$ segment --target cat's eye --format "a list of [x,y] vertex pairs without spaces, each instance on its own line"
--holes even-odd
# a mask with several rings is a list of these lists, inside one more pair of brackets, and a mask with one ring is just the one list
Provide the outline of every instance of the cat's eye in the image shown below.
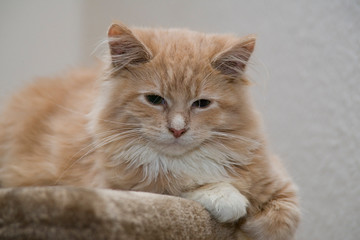
[[145,96],[148,102],[154,105],[165,105],[166,103],[165,99],[158,95],[154,95],[150,94],[151,95],[147,95]]
[[200,108],[204,108],[208,107],[211,103],[211,101],[206,99],[200,99],[198,100],[194,102],[193,101],[192,107]]

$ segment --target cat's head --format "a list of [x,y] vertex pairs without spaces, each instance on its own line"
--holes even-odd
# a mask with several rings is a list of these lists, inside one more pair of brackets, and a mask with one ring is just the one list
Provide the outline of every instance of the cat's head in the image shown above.
[[122,25],[113,24],[108,31],[111,65],[103,82],[102,96],[97,105],[98,133],[106,133],[109,140],[114,139],[122,144],[126,142],[132,144],[139,143],[147,145],[162,154],[176,156],[190,152],[205,144],[214,146],[221,144],[222,139],[235,142],[239,134],[251,129],[253,118],[252,112],[248,102],[247,89],[248,82],[243,75],[255,44],[255,36],[250,36],[239,38],[229,35],[208,35],[187,30],[172,29],[168,30],[160,29],[130,29]]

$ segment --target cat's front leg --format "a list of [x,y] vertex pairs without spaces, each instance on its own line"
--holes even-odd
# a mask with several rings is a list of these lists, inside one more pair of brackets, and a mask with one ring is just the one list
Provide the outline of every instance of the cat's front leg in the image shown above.
[[202,205],[220,222],[233,222],[246,215],[247,211],[247,207],[249,203],[246,197],[239,192],[234,186],[229,183],[221,182],[222,183],[217,183],[205,185],[199,188],[192,191],[186,192],[181,194],[182,197],[199,202]]

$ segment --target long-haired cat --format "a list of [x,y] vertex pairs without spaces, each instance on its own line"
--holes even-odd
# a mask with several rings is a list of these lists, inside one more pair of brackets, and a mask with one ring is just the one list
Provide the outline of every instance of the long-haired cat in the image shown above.
[[210,35],[187,30],[128,28],[121,24],[114,24],[108,29],[109,61],[105,69],[81,70],[59,78],[38,80],[12,97],[2,113],[0,120],[0,182],[2,187],[53,185],[69,185],[143,191],[180,196],[200,202],[219,222],[235,222],[239,229],[253,239],[276,240],[292,240],[299,221],[299,212],[295,187],[277,158],[270,154],[265,141],[259,119],[249,98],[249,85],[244,72],[255,45],[255,36],[239,38],[231,35]]

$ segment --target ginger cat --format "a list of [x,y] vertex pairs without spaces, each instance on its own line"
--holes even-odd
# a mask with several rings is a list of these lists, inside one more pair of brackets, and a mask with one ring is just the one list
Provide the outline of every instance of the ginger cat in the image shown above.
[[268,150],[260,122],[249,97],[249,83],[246,79],[244,72],[255,45],[255,36],[239,38],[231,35],[211,35],[186,30],[129,28],[121,24],[112,24],[108,31],[109,62],[104,69],[75,71],[63,77],[51,79],[40,79],[12,97],[0,116],[0,183],[2,187],[53,185],[67,185],[143,191],[180,196],[200,202],[219,222],[235,222],[240,230],[246,233],[250,238],[260,240],[292,240],[299,221],[299,211],[295,187],[278,160]]

